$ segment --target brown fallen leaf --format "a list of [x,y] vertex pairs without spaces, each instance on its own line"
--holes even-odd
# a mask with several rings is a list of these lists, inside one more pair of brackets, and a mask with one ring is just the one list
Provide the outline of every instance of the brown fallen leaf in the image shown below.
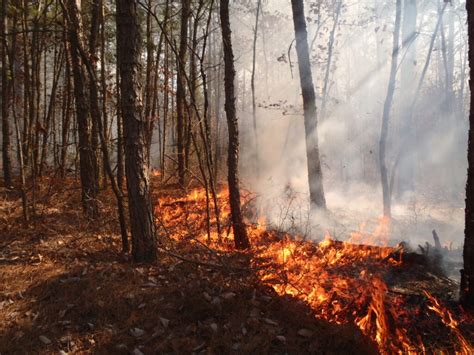
[[221,297],[227,300],[234,298],[237,295],[233,292],[227,292],[223,294],[222,293]]
[[47,337],[43,335],[41,335],[40,334],[39,339],[43,344],[47,345],[51,344],[51,340]]
[[163,327],[167,328],[169,326],[170,320],[167,319],[162,317],[159,317],[161,324],[162,322]]
[[145,331],[139,328],[135,327],[130,330],[130,333],[135,337],[140,337],[144,335],[145,333]]
[[278,324],[278,323],[270,319],[266,318],[265,317],[264,322],[267,324],[277,326]]
[[307,329],[301,328],[303,329],[298,330],[297,334],[303,337],[309,338],[310,337],[313,335],[313,332]]

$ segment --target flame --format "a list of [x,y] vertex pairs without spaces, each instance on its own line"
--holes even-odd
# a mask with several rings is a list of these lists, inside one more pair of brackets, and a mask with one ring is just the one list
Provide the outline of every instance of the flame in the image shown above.
[[359,231],[355,232],[355,231],[350,234],[350,238],[348,240],[349,243],[358,244],[363,244],[384,246],[388,246],[389,242],[390,230],[391,221],[389,217],[383,216],[378,218],[378,225],[372,233],[366,231],[367,222],[365,222],[360,225]]
[[439,300],[425,290],[424,293],[427,297],[431,304],[432,305],[428,305],[428,308],[438,315],[443,323],[449,328],[450,328],[454,335],[456,336],[461,347],[459,354],[463,354],[469,355],[474,353],[474,349],[467,340],[462,333],[459,328],[460,322],[456,320],[451,311],[441,304]]
[[[290,295],[308,304],[318,318],[339,324],[352,323],[377,343],[381,353],[428,353],[420,333],[413,334],[413,323],[416,318],[416,312],[408,310],[404,297],[390,292],[384,278],[388,271],[403,265],[400,248],[389,247],[390,229],[390,218],[380,217],[372,232],[368,232],[368,222],[361,224],[359,231],[351,233],[349,240],[345,242],[334,240],[328,232],[320,243],[316,243],[299,240],[298,236],[290,236],[283,233],[267,230],[264,217],[258,217],[258,224],[250,224],[247,228],[252,245],[253,262],[259,278],[262,283],[272,287],[278,295]],[[206,191],[202,189],[194,189],[185,196],[169,194],[160,198],[156,210],[162,224],[166,226],[170,236],[177,241],[206,243],[211,247],[225,252],[233,249],[233,237],[230,225],[230,209],[228,205],[228,189],[223,189],[217,194],[222,232],[220,240],[216,228],[216,217],[212,208],[206,212]],[[429,309],[439,315],[443,324],[455,334],[457,342],[462,354],[472,353],[472,347],[459,329],[459,323],[452,314],[433,297],[427,293],[430,304]],[[211,221],[210,240],[206,229],[206,219],[209,214]]]

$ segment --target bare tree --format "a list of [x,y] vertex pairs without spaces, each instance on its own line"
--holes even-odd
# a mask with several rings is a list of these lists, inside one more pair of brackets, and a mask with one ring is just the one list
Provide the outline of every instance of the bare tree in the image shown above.
[[396,0],[396,15],[393,33],[393,42],[390,73],[389,82],[383,112],[381,132],[379,143],[379,161],[383,195],[383,212],[384,216],[389,217],[391,216],[391,190],[388,177],[388,172],[386,160],[386,149],[390,116],[395,89],[398,60],[399,48],[401,16],[401,0]]
[[82,25],[79,10],[75,0],[68,0],[66,6],[61,2],[67,20],[68,28],[68,33],[71,50],[71,60],[74,85],[74,91],[76,111],[76,116],[79,132],[79,145],[80,173],[82,188],[82,201],[84,210],[87,216],[91,218],[96,218],[98,214],[97,195],[98,191],[97,180],[97,160],[92,147],[92,135],[89,103],[87,99],[86,90],[86,77],[80,51],[83,47],[82,43],[83,39]]
[[141,47],[141,41],[140,28],[137,9],[138,5],[138,0],[117,0],[117,52],[118,66],[120,74],[121,112],[123,118],[125,142],[125,165],[129,204],[130,221],[132,236],[132,252],[134,260],[138,262],[150,262],[156,260],[156,246],[154,217],[150,191],[147,138],[147,123],[142,114],[142,107],[140,77],[142,66],[140,61]]
[[232,223],[234,234],[235,247],[239,249],[244,249],[249,247],[250,245],[241,210],[240,194],[238,172],[239,148],[239,139],[238,120],[236,114],[234,81],[235,77],[234,57],[233,53],[231,37],[231,32],[229,16],[229,0],[220,0],[220,17],[221,23],[225,71],[224,75],[225,89],[225,110],[227,118],[229,140],[228,151],[228,180]]
[[319,149],[317,126],[317,112],[314,87],[313,82],[309,54],[304,6],[303,0],[292,0],[293,19],[295,32],[298,63],[303,100],[307,163],[311,207],[326,209],[326,202],[324,193],[322,172]]
[[6,33],[7,13],[7,0],[2,0],[1,8],[0,25],[1,26],[0,31],[2,35],[1,44],[1,63],[2,67],[1,72],[1,78],[2,86],[1,90],[2,98],[1,96],[2,104],[1,110],[2,120],[2,155],[3,171],[5,186],[10,187],[12,184],[12,170],[11,147],[11,134],[8,104],[9,98],[9,94],[8,90],[9,86],[8,82],[7,45]]
[[185,76],[188,40],[188,21],[190,14],[190,0],[182,0],[181,17],[181,24],[180,41],[178,61],[176,102],[177,118],[177,142],[178,168],[179,182],[183,187],[185,183],[185,160],[184,147],[185,109],[185,97],[186,93],[185,91],[186,81]]

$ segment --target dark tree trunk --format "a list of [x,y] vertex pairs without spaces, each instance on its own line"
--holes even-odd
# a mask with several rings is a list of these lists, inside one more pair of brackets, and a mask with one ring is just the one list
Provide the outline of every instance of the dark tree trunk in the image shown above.
[[[89,90],[90,110],[92,121],[92,134],[91,141],[95,159],[96,169],[96,178],[97,184],[99,184],[101,172],[100,171],[101,166],[99,156],[99,139],[98,122],[101,118],[101,112],[98,103],[98,93],[96,83],[89,83]],[[94,70],[94,74],[97,73],[97,54],[98,40],[100,21],[100,14],[102,6],[101,0],[91,0],[91,19],[89,39],[89,57],[88,59]]]
[[317,112],[315,98],[315,92],[312,77],[308,46],[306,24],[303,0],[292,0],[293,19],[296,39],[296,47],[301,86],[303,99],[306,146],[308,177],[311,206],[317,208],[326,209],[326,202],[324,193],[322,172],[320,158],[318,142],[317,121]]
[[[83,48],[79,48],[82,60],[85,67],[86,67],[89,78],[89,85],[90,101],[92,115],[96,128],[96,134],[98,134],[103,157],[104,168],[104,172],[109,177],[113,191],[116,196],[119,220],[122,238],[122,248],[124,252],[128,252],[129,248],[128,237],[125,217],[124,198],[122,190],[117,184],[112,170],[105,132],[104,123],[101,116],[99,106],[98,81],[96,73],[96,67],[94,63],[95,54],[91,54],[87,55]],[[95,48],[95,40],[91,34],[89,45],[90,52],[96,52],[91,48]],[[99,2],[96,3],[97,8],[93,8],[93,11],[98,12],[103,5]],[[92,15],[98,25],[98,21],[100,13],[97,13]],[[91,32],[98,32],[98,27],[91,25]]]
[[7,0],[2,0],[2,4],[0,22],[2,38],[1,43],[1,63],[2,67],[1,74],[1,78],[2,86],[1,90],[2,98],[1,96],[2,106],[1,110],[2,118],[2,153],[3,173],[5,186],[10,187],[12,184],[12,170],[11,147],[11,132],[9,116],[9,95],[7,55],[7,40],[5,35],[6,31],[7,13]]
[[178,60],[176,103],[177,115],[177,147],[178,169],[179,181],[180,185],[184,187],[185,181],[185,164],[184,145],[185,111],[185,91],[186,81],[185,76],[188,39],[188,21],[190,13],[190,0],[182,0],[181,19],[180,42]]
[[[152,34],[153,30],[151,12],[147,10],[146,19],[146,57],[145,82],[145,91],[144,93],[145,99],[144,116],[147,122],[148,127],[147,138],[147,142],[151,143],[153,134],[154,122],[154,118],[152,112],[152,104],[156,95],[156,91],[154,89],[152,84],[154,80],[154,67],[153,69],[155,47]],[[148,0],[147,5],[151,10],[153,6],[152,0]],[[147,152],[148,158],[149,161],[151,152]]]
[[124,125],[125,147],[125,165],[129,203],[130,220],[132,235],[132,251],[134,260],[138,262],[150,262],[156,260],[156,247],[154,219],[149,180],[149,168],[147,158],[148,149],[146,136],[147,132],[147,123],[142,114],[142,103],[141,98],[140,75],[142,66],[140,60],[141,41],[139,21],[137,12],[138,0],[117,0],[117,56],[120,75],[121,111]]
[[77,6],[75,0],[68,0],[65,14],[68,20],[69,39],[71,47],[71,60],[74,83],[74,89],[76,112],[76,117],[78,126],[79,144],[80,173],[82,188],[82,200],[85,213],[91,218],[96,218],[98,214],[97,196],[98,188],[97,184],[96,161],[96,157],[92,148],[92,141],[91,122],[89,112],[89,104],[86,93],[86,79],[80,53],[82,37],[82,27]]
[[[12,73],[11,79],[12,97],[12,113],[16,135],[16,141],[18,161],[18,165],[20,176],[20,188],[22,199],[22,206],[23,218],[26,225],[29,221],[28,198],[26,187],[26,177],[24,165],[23,149],[21,143],[21,136],[17,111],[17,104],[21,99],[16,90],[16,78],[19,77],[20,67],[17,62],[18,58],[15,56],[17,49],[17,36],[15,33],[11,38],[11,44],[9,57],[10,73]],[[14,14],[13,23],[14,28],[16,28],[17,22],[17,15]]]
[[239,144],[239,139],[238,120],[236,114],[234,81],[235,77],[234,59],[231,38],[231,32],[229,16],[229,0],[220,0],[220,16],[222,33],[225,73],[225,110],[227,118],[229,140],[228,153],[228,180],[232,223],[234,234],[235,247],[239,249],[244,249],[249,247],[250,245],[241,210],[240,194],[238,174]]
[[474,309],[474,1],[466,1],[466,5],[468,21],[468,31],[470,74],[469,84],[471,91],[471,98],[469,120],[470,126],[469,130],[468,151],[468,166],[466,190],[465,225],[465,237],[463,254],[464,268],[461,272],[461,291],[460,293],[461,303],[468,308]]
[[379,160],[382,186],[383,196],[383,212],[384,216],[389,217],[391,216],[391,190],[388,177],[388,171],[386,161],[386,146],[388,134],[388,130],[393,98],[395,90],[399,48],[400,29],[401,17],[401,0],[396,0],[396,16],[393,34],[393,42],[390,74],[388,87],[383,112],[381,132],[379,143]]
[[124,147],[123,124],[123,118],[121,109],[121,105],[120,76],[118,69],[116,74],[117,108],[117,167],[117,183],[120,189],[123,190],[125,173],[124,154]]
[[[101,49],[100,54],[100,79],[101,83],[102,107],[101,105],[102,114],[103,130],[102,135],[104,136],[105,142],[107,149],[109,145],[109,125],[107,113],[108,102],[107,97],[106,67],[107,63],[105,54],[106,48],[106,32],[105,28],[106,26],[104,12],[104,4],[102,0],[100,0],[100,21],[101,25],[100,36],[100,45]],[[104,175],[103,183],[103,187],[106,188],[107,180]],[[104,159],[103,164],[103,168],[105,172],[107,170],[105,159]]]
[[61,147],[60,170],[61,177],[65,177],[66,173],[67,163],[67,156],[69,141],[69,133],[71,121],[71,89],[72,85],[71,80],[71,73],[70,46],[66,38],[66,33],[64,33],[65,62],[64,83],[63,102],[64,102],[62,122],[61,139]]

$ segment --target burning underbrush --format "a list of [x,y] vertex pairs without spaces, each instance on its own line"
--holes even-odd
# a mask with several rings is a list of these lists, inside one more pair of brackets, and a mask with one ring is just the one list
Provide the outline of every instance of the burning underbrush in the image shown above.
[[[424,256],[409,252],[403,244],[392,247],[388,246],[390,221],[382,218],[373,232],[353,232],[347,242],[336,241],[328,233],[320,243],[310,241],[275,230],[267,230],[262,222],[249,224],[248,230],[253,248],[247,253],[251,256],[250,269],[255,270],[261,283],[271,287],[280,295],[288,295],[310,306],[315,317],[339,324],[354,324],[366,335],[376,342],[381,353],[430,353],[438,351],[453,353],[473,354],[472,341],[474,333],[473,319],[459,308],[455,303],[457,284],[441,274],[438,268]],[[173,242],[162,247],[173,255],[172,249],[179,245],[180,251],[188,245],[200,245],[204,252],[212,254],[217,264],[227,268],[236,267],[226,259],[226,252],[232,249],[232,232],[229,219],[228,194],[224,188],[217,196],[219,210],[217,219],[212,199],[202,189],[194,189],[186,195],[177,193],[160,196],[156,210],[159,223]],[[252,199],[250,194],[243,198],[244,213],[252,210]],[[220,220],[220,228],[216,228],[216,220]]]

